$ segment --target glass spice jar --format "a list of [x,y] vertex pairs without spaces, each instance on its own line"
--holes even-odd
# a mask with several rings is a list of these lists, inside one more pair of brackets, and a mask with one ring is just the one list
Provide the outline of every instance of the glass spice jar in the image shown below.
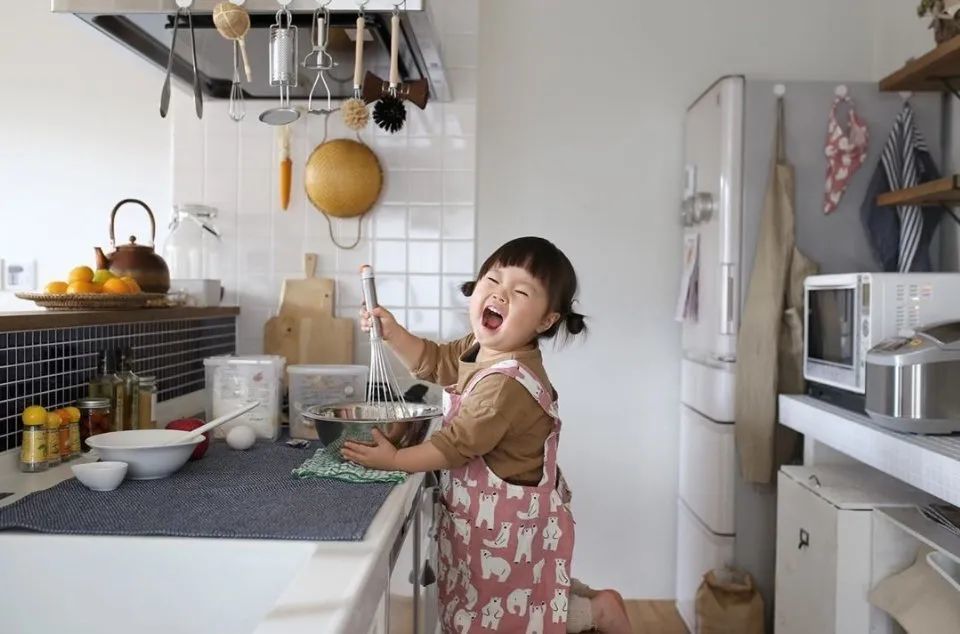
[[80,411],[76,408],[68,408],[69,420],[67,424],[69,435],[69,445],[71,458],[75,458],[81,455],[82,451],[79,422],[80,420]]
[[112,431],[111,402],[109,398],[103,397],[88,397],[77,400],[77,406],[81,415],[79,423],[79,427],[81,446],[91,436]]
[[137,429],[152,429],[156,428],[157,392],[156,380],[154,376],[140,376],[137,391],[138,403],[137,412],[138,414]]
[[48,467],[54,467],[61,464],[60,444],[59,441],[61,420],[59,414],[50,411],[47,417],[47,442],[46,446],[47,460]]
[[47,433],[45,420],[25,420],[22,439],[20,457],[20,470],[24,472],[37,472],[44,471],[48,468],[46,450]]
[[61,420],[59,427],[59,444],[61,460],[63,462],[69,461],[73,456],[71,447],[69,413],[64,410],[59,410],[58,414]]

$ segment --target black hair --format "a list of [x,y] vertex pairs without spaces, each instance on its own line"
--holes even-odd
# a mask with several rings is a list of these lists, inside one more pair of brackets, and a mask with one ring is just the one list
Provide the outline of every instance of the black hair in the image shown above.
[[[578,288],[577,276],[573,266],[565,254],[550,241],[537,237],[522,237],[507,242],[488,257],[481,267],[476,279],[482,279],[492,267],[521,267],[543,284],[547,292],[548,300],[548,313],[556,312],[561,316],[551,327],[539,335],[539,339],[556,337],[562,326],[568,335],[576,335],[586,331],[585,316],[573,310]],[[460,289],[465,296],[471,296],[478,281],[474,280],[463,284]]]

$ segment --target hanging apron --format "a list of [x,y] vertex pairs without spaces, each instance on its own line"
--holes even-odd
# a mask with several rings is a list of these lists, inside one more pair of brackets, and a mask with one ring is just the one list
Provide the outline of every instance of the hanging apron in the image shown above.
[[760,226],[757,248],[739,331],[736,367],[735,433],[741,473],[746,482],[769,483],[779,465],[790,457],[796,446],[797,434],[777,423],[777,398],[779,393],[801,393],[804,389],[803,371],[803,280],[817,271],[817,267],[795,247],[794,172],[786,157],[783,100],[778,98],[775,154]]
[[465,466],[440,473],[442,499],[439,536],[440,555],[438,580],[442,630],[445,634],[490,631],[533,634],[563,634],[566,630],[575,524],[569,508],[569,493],[555,462],[561,424],[557,414],[557,403],[536,376],[516,360],[506,360],[476,374],[459,395],[449,387],[444,394],[444,427],[450,425],[460,408],[461,403],[482,379],[493,374],[504,374],[520,382],[554,420],[554,429],[545,442],[543,476],[539,485],[523,486],[506,483],[488,468],[482,457],[477,457]]

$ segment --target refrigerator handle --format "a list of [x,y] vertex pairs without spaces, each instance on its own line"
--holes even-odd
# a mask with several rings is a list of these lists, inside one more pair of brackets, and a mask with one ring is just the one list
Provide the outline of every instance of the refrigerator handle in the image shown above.
[[736,264],[732,263],[721,264],[721,301],[722,311],[720,317],[721,321],[720,328],[721,335],[737,335],[738,317],[737,310],[738,302],[736,282]]

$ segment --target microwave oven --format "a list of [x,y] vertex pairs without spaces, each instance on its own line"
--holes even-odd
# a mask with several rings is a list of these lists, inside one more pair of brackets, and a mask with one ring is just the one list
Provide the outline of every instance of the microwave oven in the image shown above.
[[804,281],[804,376],[806,380],[859,394],[865,394],[865,373],[867,352],[882,340],[894,336],[910,336],[915,329],[925,325],[960,318],[960,273],[849,273],[811,276]]

